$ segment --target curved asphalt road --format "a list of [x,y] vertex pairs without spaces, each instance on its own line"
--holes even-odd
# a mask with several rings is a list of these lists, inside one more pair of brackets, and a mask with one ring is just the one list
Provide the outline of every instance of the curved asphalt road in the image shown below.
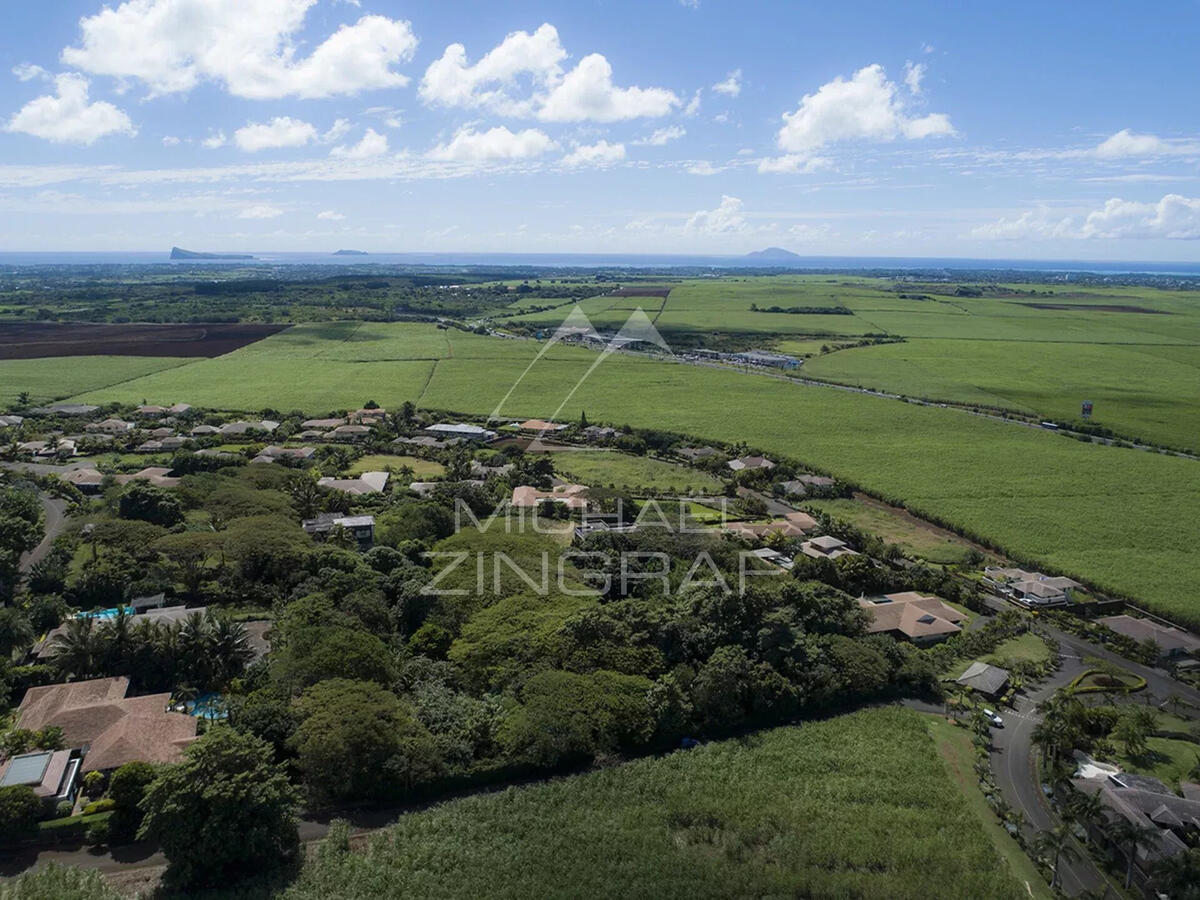
[[44,513],[44,536],[40,543],[30,551],[22,556],[20,562],[20,570],[26,574],[49,553],[54,541],[67,527],[66,511],[69,505],[67,501],[44,494],[39,494]]
[[[1084,660],[1090,657],[1111,662],[1146,679],[1146,692],[1136,696],[1149,698],[1157,706],[1173,694],[1200,708],[1200,692],[1169,677],[1165,672],[1132,662],[1102,647],[1040,623],[1038,627],[1059,642],[1063,665],[1040,688],[1019,698],[1015,710],[1003,713],[1005,728],[993,730],[991,764],[999,788],[1006,801],[1025,816],[1028,825],[1024,830],[1027,837],[1059,824],[1059,819],[1051,810],[1034,770],[1033,730],[1041,719],[1036,710],[1036,706],[1090,667]],[[1085,890],[1099,893],[1110,889],[1108,882],[1086,852],[1086,848],[1080,847],[1080,860],[1061,862],[1061,888],[1066,895],[1075,896]],[[998,598],[988,598],[989,606],[1001,610],[1007,604]]]

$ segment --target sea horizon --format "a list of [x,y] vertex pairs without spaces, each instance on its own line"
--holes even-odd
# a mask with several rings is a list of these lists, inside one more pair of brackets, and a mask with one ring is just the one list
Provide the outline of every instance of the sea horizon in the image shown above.
[[729,269],[744,268],[844,271],[849,270],[970,270],[1129,275],[1200,276],[1200,262],[944,257],[849,256],[818,255],[781,259],[740,255],[624,253],[527,253],[482,251],[366,253],[343,254],[315,251],[202,251],[250,255],[250,259],[171,259],[169,251],[0,251],[0,268],[27,268],[53,266],[225,266],[229,265],[363,267],[375,266],[593,268],[693,268]]

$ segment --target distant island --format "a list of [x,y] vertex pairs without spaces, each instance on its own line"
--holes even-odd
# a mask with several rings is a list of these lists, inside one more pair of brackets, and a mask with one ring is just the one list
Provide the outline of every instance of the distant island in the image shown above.
[[335,252],[333,255],[338,256],[352,256],[369,255],[367,251],[346,249],[342,249]]
[[797,254],[779,247],[770,247],[762,250],[751,252],[746,254],[746,258],[751,259],[773,261],[796,261],[802,258]]
[[170,255],[170,259],[175,260],[250,260],[256,258],[251,255],[245,254],[227,254],[189,251],[178,247],[172,247]]

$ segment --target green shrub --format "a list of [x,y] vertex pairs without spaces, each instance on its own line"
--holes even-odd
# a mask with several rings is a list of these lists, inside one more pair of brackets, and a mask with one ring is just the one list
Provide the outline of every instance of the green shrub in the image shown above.
[[86,829],[85,836],[85,840],[88,846],[95,848],[102,846],[108,843],[109,837],[109,820],[106,819],[95,822]]
[[36,828],[38,819],[42,810],[42,802],[28,785],[14,785],[0,788],[0,840],[16,840],[31,834]]
[[108,812],[116,808],[116,804],[114,800],[106,797],[94,801],[86,805],[83,809],[82,814],[86,816],[104,812]]

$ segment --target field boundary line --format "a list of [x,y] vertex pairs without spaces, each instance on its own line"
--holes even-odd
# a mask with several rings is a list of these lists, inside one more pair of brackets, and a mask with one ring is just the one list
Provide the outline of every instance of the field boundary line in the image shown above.
[[416,405],[419,407],[428,389],[440,360],[434,359],[424,382],[421,387],[416,400]]

